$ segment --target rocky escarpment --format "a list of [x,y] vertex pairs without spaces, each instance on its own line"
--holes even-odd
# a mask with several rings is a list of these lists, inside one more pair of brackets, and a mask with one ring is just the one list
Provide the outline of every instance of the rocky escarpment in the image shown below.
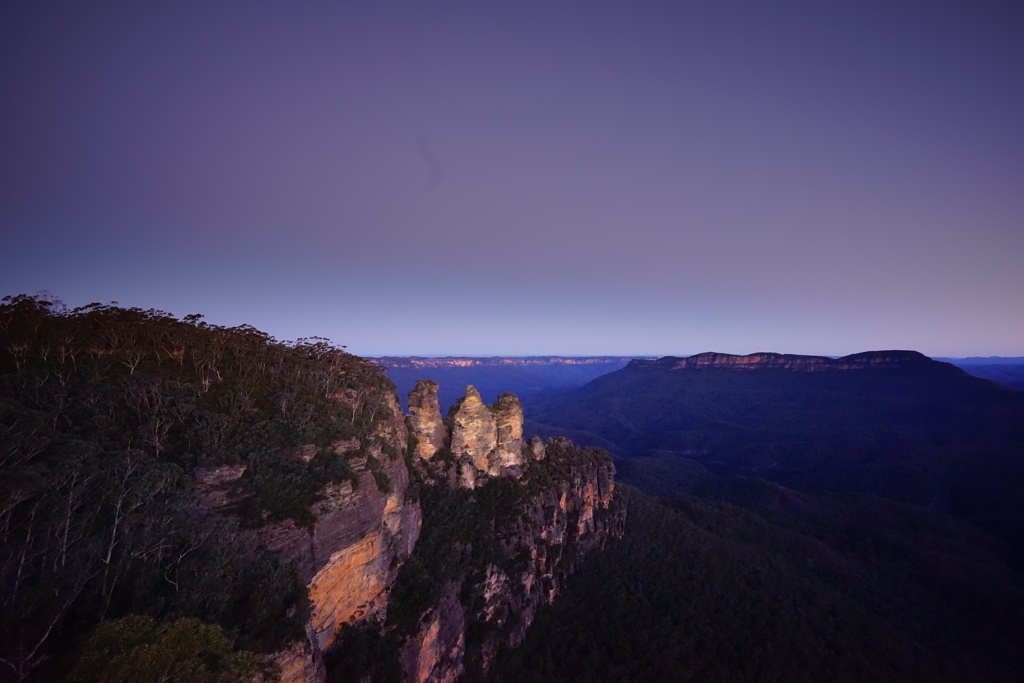
[[[566,439],[554,438],[543,445],[544,460],[529,460],[518,480],[509,476],[491,479],[476,488],[450,491],[432,504],[424,503],[427,524],[453,524],[449,529],[430,528],[426,543],[445,546],[444,562],[458,562],[457,571],[447,577],[442,595],[420,613],[415,632],[401,645],[401,666],[406,680],[421,683],[458,680],[465,674],[480,675],[502,649],[516,646],[523,640],[540,607],[555,600],[584,556],[623,534],[624,510],[614,498],[614,469],[607,455],[595,449],[579,449]],[[451,518],[453,508],[474,519],[469,533]]]
[[400,566],[413,550],[420,533],[421,515],[419,504],[409,499],[410,475],[401,454],[407,447],[404,417],[393,394],[387,401],[387,416],[377,424],[375,433],[336,444],[338,452],[348,454],[356,479],[329,486],[313,510],[318,520],[312,530],[299,527],[291,520],[267,527],[265,534],[269,547],[279,550],[299,568],[300,578],[307,582],[311,611],[306,630],[307,640],[297,643],[277,657],[282,683],[324,681],[326,676],[321,654],[332,645],[342,625],[385,618],[388,601],[388,591],[397,576]]
[[[381,672],[360,672],[352,661],[388,662],[403,680],[420,682],[455,681],[484,671],[500,650],[520,644],[541,606],[553,601],[585,555],[623,534],[624,512],[614,496],[614,466],[604,451],[578,448],[565,439],[523,441],[522,408],[516,396],[507,393],[488,406],[471,386],[444,421],[439,414],[435,383],[421,382],[410,397],[410,415],[403,415],[396,397],[389,397],[370,432],[334,443],[333,448],[353,470],[351,478],[327,485],[312,508],[316,523],[304,526],[291,519],[266,525],[259,531],[267,547],[282,554],[307,586],[311,609],[303,638],[275,657],[282,683],[321,683],[327,680],[375,680]],[[245,473],[245,467],[224,467],[198,473],[203,508],[212,511],[231,508],[232,485]],[[389,643],[386,656],[365,653],[367,639]],[[293,457],[309,461],[317,448],[308,445]]]
[[[625,511],[614,495],[614,468],[610,457],[601,450],[578,448],[564,438],[522,441],[522,409],[514,395],[504,395],[492,406],[485,405],[472,386],[443,422],[432,398],[434,383],[420,382],[410,397],[410,465],[420,483],[423,529],[421,539],[393,585],[386,619],[346,632],[327,659],[332,672],[346,671],[343,680],[367,680],[394,675],[421,683],[477,677],[503,648],[513,647],[523,640],[539,608],[555,599],[584,556],[623,534]],[[369,659],[364,647],[376,637],[388,643],[365,669],[355,664]],[[442,424],[445,445],[436,446]]]
[[386,367],[393,368],[409,368],[422,369],[426,368],[477,367],[530,366],[564,365],[568,366],[624,364],[633,358],[631,357],[607,356],[589,357],[536,356],[522,357],[398,357],[390,356],[370,359]]
[[[334,674],[325,656],[359,630],[394,648],[388,658],[401,675],[400,653],[407,643],[415,664],[404,676],[413,680],[454,677],[526,627],[534,605],[549,599],[584,547],[600,545],[602,524],[585,521],[613,516],[598,469],[611,464],[580,462],[571,475],[535,441],[523,448],[521,406],[510,394],[488,407],[471,390],[446,424],[439,416],[435,387],[423,387],[408,427],[393,386],[380,368],[316,338],[282,343],[247,325],[229,329],[160,312],[95,304],[70,312],[50,311],[50,303],[20,296],[0,303],[0,414],[8,456],[2,481],[10,493],[0,516],[0,589],[5,619],[0,620],[0,658],[18,679],[120,680],[168,677],[166,666],[151,659],[166,633],[205,628],[218,653],[187,653],[174,679],[234,679],[253,662],[275,659],[284,682],[321,683]],[[78,658],[65,646],[95,638],[131,654],[123,661],[91,646]],[[155,626],[130,643],[103,635],[139,631],[136,616]]]
[[407,419],[410,443],[416,457],[423,460],[430,460],[438,450],[445,447],[448,436],[447,429],[441,417],[437,394],[438,386],[435,382],[420,380],[409,395],[409,404],[410,414]]
[[[407,680],[419,682],[457,680],[464,670],[475,675],[486,669],[499,651],[520,644],[541,606],[552,602],[562,591],[568,578],[588,553],[603,546],[623,533],[624,511],[614,498],[614,466],[603,450],[578,448],[565,438],[553,438],[543,445],[534,440],[519,480],[509,476],[492,479],[471,491],[464,489],[455,493],[471,503],[467,512],[485,519],[483,532],[472,540],[483,547],[465,547],[454,541],[451,550],[461,553],[462,572],[448,584],[442,598],[422,616],[418,630],[402,647],[402,664]],[[425,513],[430,520],[433,511],[428,507]]]

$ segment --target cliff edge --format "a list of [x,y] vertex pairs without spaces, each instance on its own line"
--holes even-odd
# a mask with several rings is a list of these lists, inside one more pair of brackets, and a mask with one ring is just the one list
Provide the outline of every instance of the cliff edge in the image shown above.
[[[597,449],[578,448],[565,438],[522,440],[522,409],[516,397],[508,393],[488,407],[471,386],[443,420],[437,408],[435,382],[419,382],[410,395],[408,465],[423,514],[422,535],[389,589],[387,610],[354,621],[341,632],[326,658],[332,680],[372,680],[390,678],[424,683],[480,676],[501,649],[518,645],[524,637],[540,607],[553,601],[585,556],[623,534],[625,511],[614,495],[614,468],[610,456]],[[373,642],[372,658],[366,651]]]

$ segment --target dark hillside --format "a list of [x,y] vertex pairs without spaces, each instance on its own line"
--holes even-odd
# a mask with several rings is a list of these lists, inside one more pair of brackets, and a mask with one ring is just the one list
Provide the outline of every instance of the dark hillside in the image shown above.
[[716,354],[635,362],[586,385],[536,402],[527,413],[532,420],[554,427],[594,433],[635,458],[622,466],[623,476],[641,486],[674,477],[743,475],[763,478],[808,492],[862,492],[950,512],[1013,540],[1024,515],[1024,394],[912,352],[873,352],[836,359],[769,354],[741,357]]
[[1024,661],[1024,581],[991,551],[987,537],[965,524],[949,526],[946,518],[909,507],[862,498],[825,502],[764,482],[735,482],[743,490],[719,491],[717,496],[682,495],[662,503],[628,486],[622,491],[629,511],[625,538],[591,560],[569,583],[565,598],[541,613],[523,646],[498,659],[488,680],[505,682],[588,681],[759,681],[1016,681]]
[[964,365],[960,366],[966,371],[975,376],[995,381],[1018,390],[1024,391],[1024,364],[1005,364]]

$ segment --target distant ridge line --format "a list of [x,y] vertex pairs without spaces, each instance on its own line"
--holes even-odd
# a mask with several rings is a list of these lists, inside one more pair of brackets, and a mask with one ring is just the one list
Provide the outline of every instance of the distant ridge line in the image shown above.
[[654,359],[648,356],[548,356],[440,356],[436,357],[424,356],[391,356],[371,357],[367,359],[378,364],[393,367],[423,368],[438,367],[484,367],[507,366],[552,365],[591,365],[627,362],[638,359]]
[[706,352],[687,357],[668,356],[655,360],[637,359],[631,361],[626,369],[639,370],[684,370],[725,368],[746,370],[765,369],[783,369],[808,372],[823,371],[895,368],[935,363],[932,359],[919,352],[910,350],[885,350],[856,353],[838,358],[819,356],[762,352],[745,355],[736,355],[713,352]]

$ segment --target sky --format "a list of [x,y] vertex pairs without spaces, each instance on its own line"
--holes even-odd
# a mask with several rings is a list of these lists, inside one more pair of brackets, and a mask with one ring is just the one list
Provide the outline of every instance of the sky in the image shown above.
[[110,2],[3,2],[0,26],[0,295],[49,293],[73,307],[97,301],[205,316],[211,324],[251,324],[282,340],[322,335],[360,355],[688,355],[705,351],[840,354],[879,349],[914,349],[933,356],[1024,355],[1024,5],[986,0],[573,2],[558,0],[387,2]]

